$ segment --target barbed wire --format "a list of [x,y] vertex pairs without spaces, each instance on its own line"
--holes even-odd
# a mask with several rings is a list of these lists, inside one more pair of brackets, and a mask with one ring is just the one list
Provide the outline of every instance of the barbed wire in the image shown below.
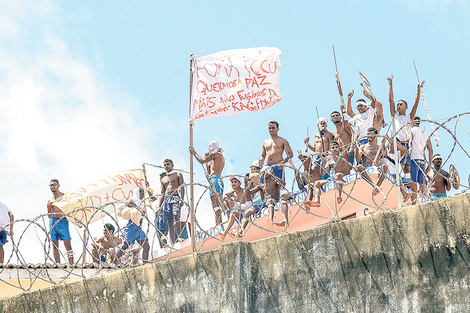
[[[269,175],[279,187],[279,195],[270,195],[265,182],[259,190],[263,201],[258,210],[249,216],[245,213],[255,206],[242,210],[234,204],[238,200],[218,195],[226,221],[215,227],[204,227],[206,220],[202,221],[200,216],[209,209],[203,206],[208,193],[214,187],[208,182],[193,183],[198,195],[194,209],[196,252],[191,251],[189,224],[189,211],[183,222],[175,221],[184,224],[173,240],[167,231],[160,229],[158,220],[161,208],[156,207],[157,198],[166,196],[158,193],[143,197],[144,208],[134,207],[141,219],[139,225],[144,232],[145,239],[126,250],[121,243],[125,238],[111,241],[112,253],[106,253],[107,261],[100,261],[102,254],[98,254],[99,259],[95,258],[93,249],[96,239],[92,225],[74,219],[78,211],[64,215],[77,226],[76,233],[82,244],[82,251],[73,256],[75,263],[71,264],[56,262],[52,256],[53,244],[51,240],[51,228],[47,226],[50,215],[42,214],[30,219],[19,219],[12,222],[15,230],[21,229],[21,233],[11,237],[11,253],[4,256],[5,263],[0,268],[0,284],[4,284],[22,291],[29,291],[37,281],[53,284],[59,284],[67,280],[87,277],[91,275],[137,266],[150,262],[167,261],[175,256],[186,255],[203,251],[234,240],[245,241],[255,240],[249,234],[260,231],[262,236],[267,237],[289,232],[293,224],[307,217],[316,219],[315,225],[334,223],[350,217],[342,212],[346,206],[366,207],[369,214],[391,209],[387,201],[398,187],[400,191],[408,188],[404,182],[397,183],[397,176],[405,177],[403,166],[394,174],[377,171],[377,175],[384,175],[391,187],[380,191],[383,199],[377,200],[372,196],[369,201],[360,196],[364,192],[357,187],[361,179],[365,180],[373,190],[378,187],[377,181],[368,181],[357,170],[357,160],[351,166],[351,173],[338,180],[335,172],[330,173],[330,180],[325,180],[320,183],[310,181],[311,165],[307,169],[304,161],[296,160],[291,164],[276,164],[284,167],[284,170],[295,174],[291,184],[283,181],[271,173],[269,168],[258,176]],[[465,112],[446,119],[432,120],[421,120],[421,124],[432,122],[436,129],[428,135],[430,139],[437,130],[443,130],[452,140],[450,152],[443,157],[442,168],[451,160],[458,148],[470,159],[470,155],[457,137],[458,124],[462,126],[466,135],[470,136],[462,121],[470,112]],[[120,239],[126,232],[126,228],[122,226],[122,220],[117,211],[118,207],[130,203],[117,201],[107,203],[100,207],[87,207],[79,210],[93,209],[88,219],[101,218],[95,225],[109,223],[118,226],[112,236]],[[41,244],[45,261],[37,263],[29,263],[22,245]],[[312,153],[308,156],[310,164],[314,164],[322,154],[328,159],[348,161],[342,154],[336,155],[329,151],[321,153]],[[427,183],[425,190],[404,190],[423,201],[429,201],[430,187]],[[258,185],[260,181],[241,175],[224,175],[221,179],[236,177],[242,184],[254,186]],[[325,209],[321,211],[310,205],[315,195]],[[190,207],[189,193],[185,191],[185,197],[181,200],[185,209]],[[377,135],[377,140],[391,141],[388,128],[385,135]],[[381,158],[377,161],[369,159],[376,168],[383,169]],[[67,260],[70,254],[62,252],[59,246],[59,259]],[[145,240],[149,246],[149,259],[144,258]],[[442,171],[435,172],[435,177],[450,179]],[[7,271],[16,271],[16,279],[7,278]],[[470,188],[460,181],[461,193],[467,192]],[[432,169],[432,162],[423,155],[427,168]],[[269,210],[274,210],[272,224],[267,223],[270,214]],[[279,217],[280,212],[285,222],[274,222],[274,217]],[[326,171],[325,162],[320,162],[319,171]],[[270,198],[274,201],[273,208],[269,207],[267,202]],[[337,196],[341,193],[345,198],[339,203]],[[384,149],[388,152],[393,145],[389,143]],[[186,183],[180,187],[187,190],[190,184]],[[232,214],[233,224],[227,227]],[[300,190],[294,192],[296,181]],[[118,254],[122,255],[120,260],[115,258]],[[2,229],[9,229],[10,223]],[[182,238],[184,230],[187,238]],[[329,200],[333,191],[333,200]],[[249,197],[253,202],[253,194]],[[303,185],[299,183],[299,176]],[[226,236],[221,235],[224,231]]]

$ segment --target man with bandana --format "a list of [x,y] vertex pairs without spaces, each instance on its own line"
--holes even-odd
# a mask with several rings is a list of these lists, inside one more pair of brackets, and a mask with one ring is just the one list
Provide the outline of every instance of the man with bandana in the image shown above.
[[360,114],[355,114],[352,109],[351,100],[354,94],[354,91],[352,91],[348,94],[347,107],[347,113],[351,118],[349,122],[355,130],[357,138],[359,141],[359,147],[368,143],[367,136],[367,130],[372,127],[376,129],[378,133],[379,132],[383,122],[383,111],[381,102],[376,99],[369,94],[364,90],[363,93],[371,102],[369,106],[364,99],[358,99],[356,102],[356,107]]
[[223,181],[221,178],[222,171],[225,165],[225,159],[223,155],[224,150],[220,147],[217,141],[211,141],[208,146],[208,152],[205,153],[205,157],[203,158],[196,153],[195,149],[191,145],[189,148],[190,153],[196,158],[196,160],[202,164],[206,164],[207,174],[208,172],[208,179],[210,184],[210,188],[209,195],[210,193],[211,202],[215,215],[215,222],[216,226],[222,224],[222,210],[221,206],[224,187]]

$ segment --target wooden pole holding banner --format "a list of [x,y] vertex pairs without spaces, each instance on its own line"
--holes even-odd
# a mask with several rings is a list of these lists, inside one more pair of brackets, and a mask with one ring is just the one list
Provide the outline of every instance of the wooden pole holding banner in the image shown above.
[[[193,156],[190,152],[190,213],[190,219],[191,223],[190,228],[191,244],[192,252],[196,252],[195,235],[195,219],[194,214],[195,216],[194,207],[194,181],[193,177],[194,175],[193,160]],[[193,69],[195,61],[195,56],[191,54],[190,59],[190,71],[189,106],[189,136],[190,146],[193,147],[193,128],[194,124],[191,118],[192,93],[193,77]]]

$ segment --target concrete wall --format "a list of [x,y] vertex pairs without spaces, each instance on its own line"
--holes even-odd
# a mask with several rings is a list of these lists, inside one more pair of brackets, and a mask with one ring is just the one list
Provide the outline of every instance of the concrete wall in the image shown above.
[[223,245],[218,250],[178,259],[165,263],[153,264],[104,276],[85,279],[80,282],[43,289],[4,299],[0,302],[0,312],[205,312],[437,312],[469,312],[470,265],[470,228],[469,217],[470,199],[468,195],[461,195],[441,201],[342,222],[251,243],[238,243]]

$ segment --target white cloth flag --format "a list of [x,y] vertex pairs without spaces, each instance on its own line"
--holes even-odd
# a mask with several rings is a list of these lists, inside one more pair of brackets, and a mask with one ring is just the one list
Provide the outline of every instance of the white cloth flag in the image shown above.
[[194,120],[199,120],[225,116],[229,116],[252,111],[261,111],[273,105],[282,99],[279,88],[279,71],[281,50],[272,47],[268,48],[258,48],[231,50],[223,51],[207,56],[196,58],[192,71],[193,78],[191,111],[190,118]]

